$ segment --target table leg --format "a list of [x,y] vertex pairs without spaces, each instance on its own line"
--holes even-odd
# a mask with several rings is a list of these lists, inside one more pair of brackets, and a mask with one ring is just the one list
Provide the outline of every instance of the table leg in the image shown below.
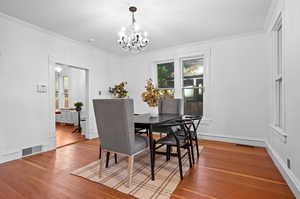
[[154,168],[154,148],[153,144],[152,129],[152,125],[150,125],[148,130],[149,138],[150,150],[150,154],[151,170],[151,178],[154,182],[155,179]]

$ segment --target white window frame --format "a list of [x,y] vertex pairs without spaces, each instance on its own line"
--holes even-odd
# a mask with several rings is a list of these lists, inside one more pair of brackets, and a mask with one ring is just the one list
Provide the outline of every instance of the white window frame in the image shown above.
[[280,13],[274,25],[272,30],[273,36],[273,76],[272,80],[273,88],[273,105],[274,103],[273,110],[274,115],[273,118],[273,125],[272,125],[276,131],[280,134],[284,136],[286,136],[285,129],[285,123],[286,125],[285,118],[285,96],[284,61],[284,56],[283,45],[284,43],[283,38],[284,28],[283,23],[282,16]]
[[[209,118],[212,118],[211,111],[212,113],[211,108],[213,107],[210,107],[211,103],[207,103],[210,101],[210,96],[211,76],[211,66],[210,61],[211,57],[211,53],[210,49],[206,49],[196,53],[191,53],[184,55],[179,56],[178,71],[180,72],[180,76],[178,84],[178,92],[180,92],[180,96],[183,100],[184,96],[183,91],[184,84],[183,86],[183,78],[184,80],[183,73],[183,61],[186,60],[192,59],[203,58],[204,70],[203,84],[204,88],[203,97],[203,116],[202,120],[201,125],[206,126],[211,125],[209,124],[213,121]],[[182,106],[182,110],[183,112],[183,108]]]
[[[205,93],[206,79],[205,75],[207,74],[206,71],[207,67],[205,67],[205,59],[204,55],[195,55],[197,56],[181,57],[180,60],[180,71],[181,75],[180,76],[181,82],[180,87],[182,94],[182,99],[184,99],[184,89],[187,87],[184,87],[184,71],[183,62],[189,60],[198,59],[202,59],[203,61],[204,68],[203,81],[203,86],[202,90],[203,94],[203,116],[204,114],[204,107]],[[194,86],[193,88],[195,88]]]
[[[150,73],[152,73],[152,78],[156,86],[157,84],[157,64],[170,62],[174,62],[174,90],[175,98],[183,98],[183,89],[182,91],[183,83],[182,60],[189,59],[198,58],[200,57],[204,59],[204,84],[203,105],[203,116],[200,125],[205,127],[209,126],[213,121],[211,120],[212,116],[212,109],[210,101],[210,89],[212,80],[211,75],[212,66],[211,65],[211,49],[207,48],[208,49],[203,49],[195,51],[188,53],[184,53],[180,52],[170,57],[162,57],[160,56],[151,63]],[[182,110],[183,112],[183,105]]]

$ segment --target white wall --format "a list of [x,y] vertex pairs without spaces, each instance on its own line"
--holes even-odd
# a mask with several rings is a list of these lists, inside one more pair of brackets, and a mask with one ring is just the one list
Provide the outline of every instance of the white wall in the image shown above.
[[[268,82],[267,51],[266,34],[256,34],[252,35],[238,37],[224,40],[207,42],[202,44],[190,44],[146,53],[123,58],[120,70],[124,81],[128,81],[129,96],[134,98],[135,106],[135,111],[139,113],[149,112],[147,105],[142,101],[140,96],[144,88],[146,79],[153,78],[153,63],[156,61],[172,59],[175,61],[175,84],[180,85],[180,69],[179,58],[204,53],[210,58],[208,68],[210,86],[205,90],[210,95],[204,99],[204,109],[206,109],[206,118],[201,129],[202,134],[207,138],[219,139],[238,142],[244,142],[254,144],[263,144],[268,128]],[[181,97],[180,88],[176,89],[177,97]]]
[[[300,58],[299,54],[300,50],[300,30],[299,23],[300,15],[299,11],[300,3],[299,1],[290,1],[278,0],[270,14],[270,20],[267,25],[268,33],[268,38],[270,65],[270,71],[274,71],[275,65],[274,58],[272,55],[272,51],[274,47],[272,40],[272,28],[276,19],[280,13],[282,14],[283,32],[283,79],[285,91],[284,101],[285,101],[284,127],[282,131],[276,131],[272,126],[269,130],[268,138],[266,141],[269,148],[269,152],[283,175],[289,184],[297,198],[300,198],[300,147],[299,143],[300,137],[300,128],[299,124],[300,114],[299,101],[300,103],[299,82],[300,67],[299,69]],[[271,111],[270,112],[270,127],[274,122],[274,98],[270,98]],[[272,81],[269,89],[272,97],[274,95],[274,85]],[[291,169],[287,169],[287,161],[288,157],[291,161]]]
[[[92,107],[91,100],[92,98],[106,97],[106,91],[110,83],[108,74],[110,65],[116,57],[100,50],[88,46],[50,33],[33,26],[4,15],[0,15],[0,86],[1,94],[0,101],[2,114],[0,114],[0,162],[20,157],[21,149],[42,144],[46,150],[54,147],[53,138],[53,132],[50,132],[49,121],[50,112],[49,107],[50,102],[48,93],[36,93],[36,87],[39,83],[49,85],[49,76],[48,61],[50,55],[54,61],[81,67],[90,68],[90,86],[89,90],[90,98],[90,107]],[[96,137],[96,126],[95,126],[93,110],[90,110],[90,128],[88,133],[88,137]],[[104,91],[102,96],[97,95],[99,90]]]

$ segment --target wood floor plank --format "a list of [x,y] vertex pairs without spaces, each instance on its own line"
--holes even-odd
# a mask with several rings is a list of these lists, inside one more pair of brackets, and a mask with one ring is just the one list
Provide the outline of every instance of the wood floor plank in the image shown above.
[[[189,170],[174,192],[171,198],[178,199],[207,199],[258,198],[269,199],[267,198],[286,199],[295,198],[264,148],[257,147],[253,148],[237,146],[229,143],[209,141],[204,140],[200,143],[205,147],[195,166]],[[78,143],[44,153],[39,154],[22,159],[6,163],[0,165],[0,199],[14,198],[19,199],[38,199],[43,198],[50,199],[77,199],[81,198],[90,199],[103,198],[107,199],[128,198],[135,198],[97,183],[70,174],[70,172],[86,165],[98,159],[99,147],[99,141],[95,139]]]

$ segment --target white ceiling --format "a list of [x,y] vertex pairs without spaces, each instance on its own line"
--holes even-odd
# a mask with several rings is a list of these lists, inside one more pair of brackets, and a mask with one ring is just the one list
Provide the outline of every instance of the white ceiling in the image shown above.
[[208,40],[220,37],[225,37],[233,35],[259,31],[263,30],[266,16],[272,0],[0,0],[0,12],[7,14],[36,25],[79,41],[87,42],[88,38],[95,38],[93,45],[108,51],[119,54],[123,54],[122,50],[118,48],[116,41],[121,27],[129,24],[131,19],[128,9],[130,5],[135,4],[138,8],[136,15],[137,22],[142,29],[147,31],[152,42],[149,50],[167,47],[192,42]]

